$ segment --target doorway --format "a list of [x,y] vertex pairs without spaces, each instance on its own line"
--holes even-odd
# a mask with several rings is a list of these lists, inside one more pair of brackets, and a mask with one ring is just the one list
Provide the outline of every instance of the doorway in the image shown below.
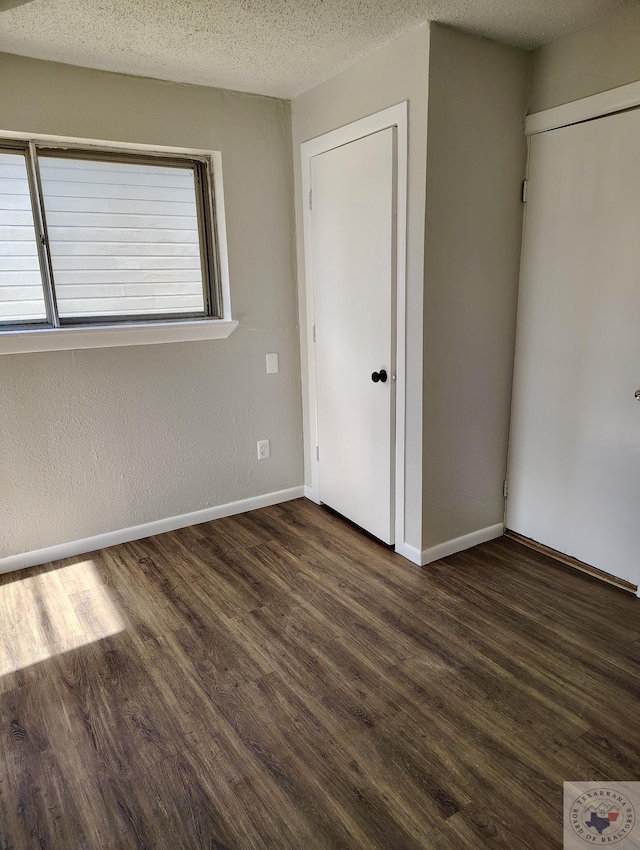
[[637,587],[639,568],[637,530],[640,507],[640,338],[637,327],[640,314],[640,161],[637,153],[640,142],[640,110],[636,109],[541,132],[531,139],[518,323],[506,523],[508,529],[614,577],[627,586]]
[[324,503],[386,543],[402,546],[404,539],[404,476],[406,165],[407,104],[401,104],[302,144],[308,357],[311,481],[306,493],[317,502]]

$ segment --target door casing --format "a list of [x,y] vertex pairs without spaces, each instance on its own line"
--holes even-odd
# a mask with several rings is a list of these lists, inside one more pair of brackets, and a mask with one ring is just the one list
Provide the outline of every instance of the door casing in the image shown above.
[[310,201],[311,183],[311,160],[315,156],[388,128],[395,127],[397,132],[397,161],[395,242],[396,246],[396,325],[395,330],[396,352],[395,441],[395,550],[405,555],[405,443],[406,421],[406,263],[407,217],[408,106],[405,101],[301,144],[301,177],[305,266],[306,326],[301,328],[302,344],[306,343],[307,357],[307,379],[309,400],[308,453],[310,460],[310,478],[305,487],[305,495],[319,504],[319,464],[316,452],[318,433],[316,378],[316,363],[314,353],[314,290],[311,246],[312,242]]

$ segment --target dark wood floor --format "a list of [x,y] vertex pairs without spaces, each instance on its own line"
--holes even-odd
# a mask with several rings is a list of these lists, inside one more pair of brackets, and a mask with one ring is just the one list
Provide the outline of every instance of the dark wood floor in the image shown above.
[[324,509],[301,500],[10,575],[0,578],[0,847],[13,849],[216,848],[295,850],[377,848],[544,850],[561,847],[561,805],[563,780],[640,780],[640,600],[503,538],[419,570]]

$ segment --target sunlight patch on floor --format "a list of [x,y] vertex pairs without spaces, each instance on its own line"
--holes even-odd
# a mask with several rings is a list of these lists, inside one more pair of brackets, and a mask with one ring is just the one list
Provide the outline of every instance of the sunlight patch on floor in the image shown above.
[[0,586],[0,677],[123,631],[126,625],[109,595],[109,591],[101,582],[93,560],[85,560],[23,578],[16,578]]

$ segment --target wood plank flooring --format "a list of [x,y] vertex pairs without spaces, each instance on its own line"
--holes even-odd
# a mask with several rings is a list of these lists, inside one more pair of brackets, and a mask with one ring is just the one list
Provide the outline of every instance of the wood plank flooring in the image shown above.
[[563,780],[640,780],[640,600],[504,537],[420,570],[324,509],[300,500],[0,577],[0,848],[106,849],[153,848],[352,850],[359,848],[458,850],[484,848],[550,850],[561,846]]

